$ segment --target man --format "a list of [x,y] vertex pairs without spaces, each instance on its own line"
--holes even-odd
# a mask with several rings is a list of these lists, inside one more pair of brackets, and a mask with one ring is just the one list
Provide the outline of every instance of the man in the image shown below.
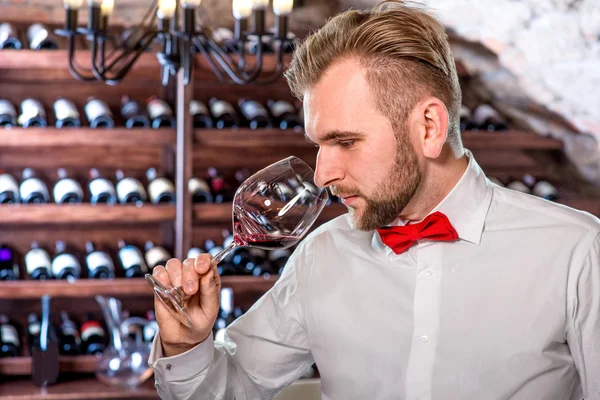
[[214,343],[210,332],[218,312],[220,279],[208,256],[182,262],[170,260],[165,268],[155,267],[154,274],[164,285],[182,285],[190,299],[187,307],[195,328],[185,328],[157,301],[156,312],[160,328],[150,361],[155,372],[157,389],[163,399],[270,399],[316,362],[320,373],[323,400],[452,399],[585,400],[600,399],[600,222],[594,216],[491,184],[469,151],[463,148],[459,132],[460,91],[454,61],[442,26],[424,10],[399,2],[386,2],[369,11],[348,11],[336,16],[301,44],[286,75],[293,92],[304,101],[307,137],[319,146],[315,182],[343,198],[350,212],[316,229],[298,246],[277,283],[243,316],[227,329],[226,341]]

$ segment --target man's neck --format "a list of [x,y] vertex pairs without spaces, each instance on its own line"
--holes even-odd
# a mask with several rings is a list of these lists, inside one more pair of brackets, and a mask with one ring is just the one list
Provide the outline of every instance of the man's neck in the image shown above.
[[448,160],[440,164],[432,163],[430,169],[424,178],[419,188],[411,200],[399,216],[402,220],[409,221],[419,221],[426,217],[451,191],[462,177],[468,166],[469,159],[465,153],[459,158],[455,158],[451,155],[447,155]]

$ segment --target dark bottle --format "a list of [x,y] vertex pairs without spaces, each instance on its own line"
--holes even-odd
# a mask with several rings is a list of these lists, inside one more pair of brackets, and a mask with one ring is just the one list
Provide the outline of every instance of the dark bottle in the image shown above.
[[132,177],[125,177],[125,176],[122,170],[117,170],[116,173],[117,182],[116,186],[116,190],[118,201],[122,204],[126,204],[130,203],[140,205],[147,200],[147,194],[145,188],[139,180]]
[[21,114],[18,118],[18,122],[23,128],[36,127],[47,127],[47,118],[45,110],[41,102],[33,98],[29,98],[22,101],[20,106],[21,110]]
[[27,32],[27,37],[30,50],[49,50],[58,48],[57,44],[56,37],[53,32],[44,25],[39,23],[34,23],[28,27]]
[[193,177],[189,180],[188,185],[188,191],[192,194],[192,203],[212,203],[214,200],[207,182],[201,179]]
[[22,173],[22,181],[19,187],[19,192],[22,203],[31,204],[41,204],[48,203],[50,199],[48,188],[46,184],[41,179],[37,177],[34,170],[30,168],[25,168]]
[[230,325],[235,319],[233,311],[234,309],[233,293],[233,289],[229,288],[222,288],[220,295],[220,309],[219,314],[215,322],[214,329],[214,333],[215,341],[224,341],[224,335],[226,327]]
[[[235,269],[232,264],[223,260],[217,267],[220,276],[228,276],[235,275],[236,273]],[[223,250],[224,247],[217,245],[213,240],[209,239],[205,241],[205,251],[209,254],[214,258],[217,254]]]
[[122,103],[121,108],[121,114],[125,122],[126,128],[145,128],[150,127],[150,121],[145,112],[145,111],[137,101],[131,99],[127,96],[123,96],[121,100]]
[[490,132],[506,130],[509,128],[505,120],[499,113],[499,112],[489,105],[487,104],[480,104],[473,112],[473,122],[480,128],[478,129],[486,130]]
[[81,354],[81,341],[77,327],[65,311],[61,311],[60,314],[59,337],[59,353],[63,355],[77,355]]
[[90,180],[88,186],[90,197],[90,204],[116,204],[117,200],[116,190],[114,184],[110,180],[101,177],[99,171],[93,167],[89,172],[89,176]]
[[231,202],[233,199],[233,194],[231,188],[227,183],[222,175],[218,172],[216,168],[210,167],[208,170],[209,180],[209,184],[211,188],[213,195],[215,203],[220,203]]
[[191,100],[189,106],[194,128],[213,128],[213,122],[208,107],[202,102],[195,100]]
[[153,96],[148,100],[147,107],[147,112],[150,118],[152,128],[156,129],[161,128],[175,128],[176,124],[176,120],[174,116],[173,112],[169,104],[155,96]]
[[215,122],[215,127],[218,129],[234,128],[238,128],[240,125],[239,119],[235,110],[232,104],[224,100],[220,100],[212,97],[209,101],[209,107],[212,115]]
[[80,278],[81,274],[81,267],[79,262],[75,256],[67,252],[67,247],[64,241],[60,240],[56,242],[55,251],[55,256],[52,262],[52,275],[57,279],[64,279],[71,282]]
[[36,346],[39,346],[39,342],[41,327],[41,323],[36,313],[30,313],[28,316],[27,336],[30,348],[31,349]]
[[19,38],[18,32],[15,26],[10,23],[7,22],[0,24],[0,50],[5,49],[10,49],[17,50],[22,48],[22,44]]
[[113,261],[110,255],[103,251],[96,250],[93,242],[89,241],[86,244],[86,262],[88,273],[88,277],[91,279],[113,279],[115,276],[115,269]]
[[84,107],[84,112],[91,128],[114,128],[115,125],[112,113],[110,109],[107,104],[103,101],[92,97],[90,97]]
[[157,246],[150,240],[145,243],[145,258],[146,264],[150,270],[159,265],[165,266],[168,260],[172,258],[170,254],[163,246]]
[[257,129],[272,128],[273,124],[266,108],[261,104],[256,101],[252,100],[240,99],[238,104],[243,115],[247,121],[250,128],[253,129]]
[[460,112],[460,128],[461,132],[468,131],[477,130],[478,128],[477,123],[473,122],[471,110],[464,105],[461,105]]
[[132,245],[128,245],[124,240],[119,240],[119,247],[118,256],[124,271],[125,277],[129,278],[138,277],[142,277],[149,271],[141,252],[138,248]]
[[291,251],[288,249],[276,249],[268,252],[268,257],[271,264],[271,267],[274,272],[281,274],[288,260],[291,255]]
[[32,280],[47,280],[52,278],[52,265],[50,257],[47,251],[40,247],[36,241],[32,242],[31,249],[26,254],[24,258],[26,271]]
[[81,203],[83,200],[83,191],[81,185],[77,181],[72,178],[69,178],[66,169],[60,168],[57,172],[59,179],[54,186],[53,191],[54,200],[57,204],[74,203]]
[[532,193],[537,196],[551,201],[555,201],[559,199],[559,195],[556,187],[547,181],[541,180],[536,182],[532,189]]
[[0,245],[0,280],[19,280],[19,266],[16,261],[14,251],[10,248],[3,244],[4,245]]
[[85,321],[81,327],[81,335],[80,335],[83,353],[90,355],[95,354],[101,354],[106,348],[106,333],[101,323],[95,319],[88,313]]
[[63,98],[59,98],[59,99],[55,101],[53,107],[55,115],[56,121],[55,128],[72,127],[81,127],[81,121],[79,112],[73,102]]
[[282,130],[291,129],[298,131],[302,131],[302,124],[299,117],[297,112],[293,105],[289,102],[282,100],[276,101],[272,100],[268,100],[267,104],[269,108],[271,114],[275,120],[275,124]]
[[16,181],[12,175],[5,173],[0,174],[0,204],[12,204],[19,203],[19,187]]
[[[247,248],[242,246],[238,246],[231,251],[225,258],[221,263],[227,263],[232,265],[235,271],[235,275],[240,275],[251,274],[251,271],[254,267],[253,261],[251,256]],[[233,234],[228,234],[230,235],[226,236],[223,242],[223,247],[229,246],[234,239]]]
[[272,273],[267,262],[267,252],[264,250],[252,247],[248,247],[249,252],[253,262],[254,266],[250,272],[253,276],[258,276]]
[[19,335],[15,327],[9,321],[8,317],[5,315],[0,315],[0,357],[16,357],[20,356],[20,344]]
[[17,126],[17,112],[13,104],[9,101],[5,99],[0,99],[0,127],[12,127]]
[[164,203],[175,203],[175,189],[173,183],[168,179],[164,177],[159,177],[155,168],[149,168],[146,172],[146,176],[148,180],[148,194],[151,202],[155,204]]
[[146,314],[146,318],[149,322],[144,326],[143,331],[143,338],[145,342],[152,342],[158,331],[158,325],[156,319],[155,314],[153,310],[148,310]]

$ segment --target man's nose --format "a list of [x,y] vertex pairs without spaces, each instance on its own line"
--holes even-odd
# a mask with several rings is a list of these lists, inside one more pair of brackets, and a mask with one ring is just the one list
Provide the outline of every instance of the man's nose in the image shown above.
[[340,168],[339,164],[332,153],[326,151],[322,148],[320,148],[317,157],[314,178],[316,184],[320,187],[326,187],[342,180],[344,176],[343,170]]

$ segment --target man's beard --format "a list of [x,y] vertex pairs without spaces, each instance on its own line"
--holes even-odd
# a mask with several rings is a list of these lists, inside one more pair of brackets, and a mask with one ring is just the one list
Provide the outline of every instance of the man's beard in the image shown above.
[[358,189],[346,188],[337,186],[333,189],[334,193],[345,196],[350,195],[355,195],[365,200],[366,205],[361,215],[356,215],[356,209],[348,207],[353,227],[362,231],[372,231],[378,228],[392,223],[411,200],[421,183],[422,179],[417,155],[411,145],[405,132],[401,132],[398,138],[396,158],[392,171],[384,176],[373,194],[369,197],[362,194]]

